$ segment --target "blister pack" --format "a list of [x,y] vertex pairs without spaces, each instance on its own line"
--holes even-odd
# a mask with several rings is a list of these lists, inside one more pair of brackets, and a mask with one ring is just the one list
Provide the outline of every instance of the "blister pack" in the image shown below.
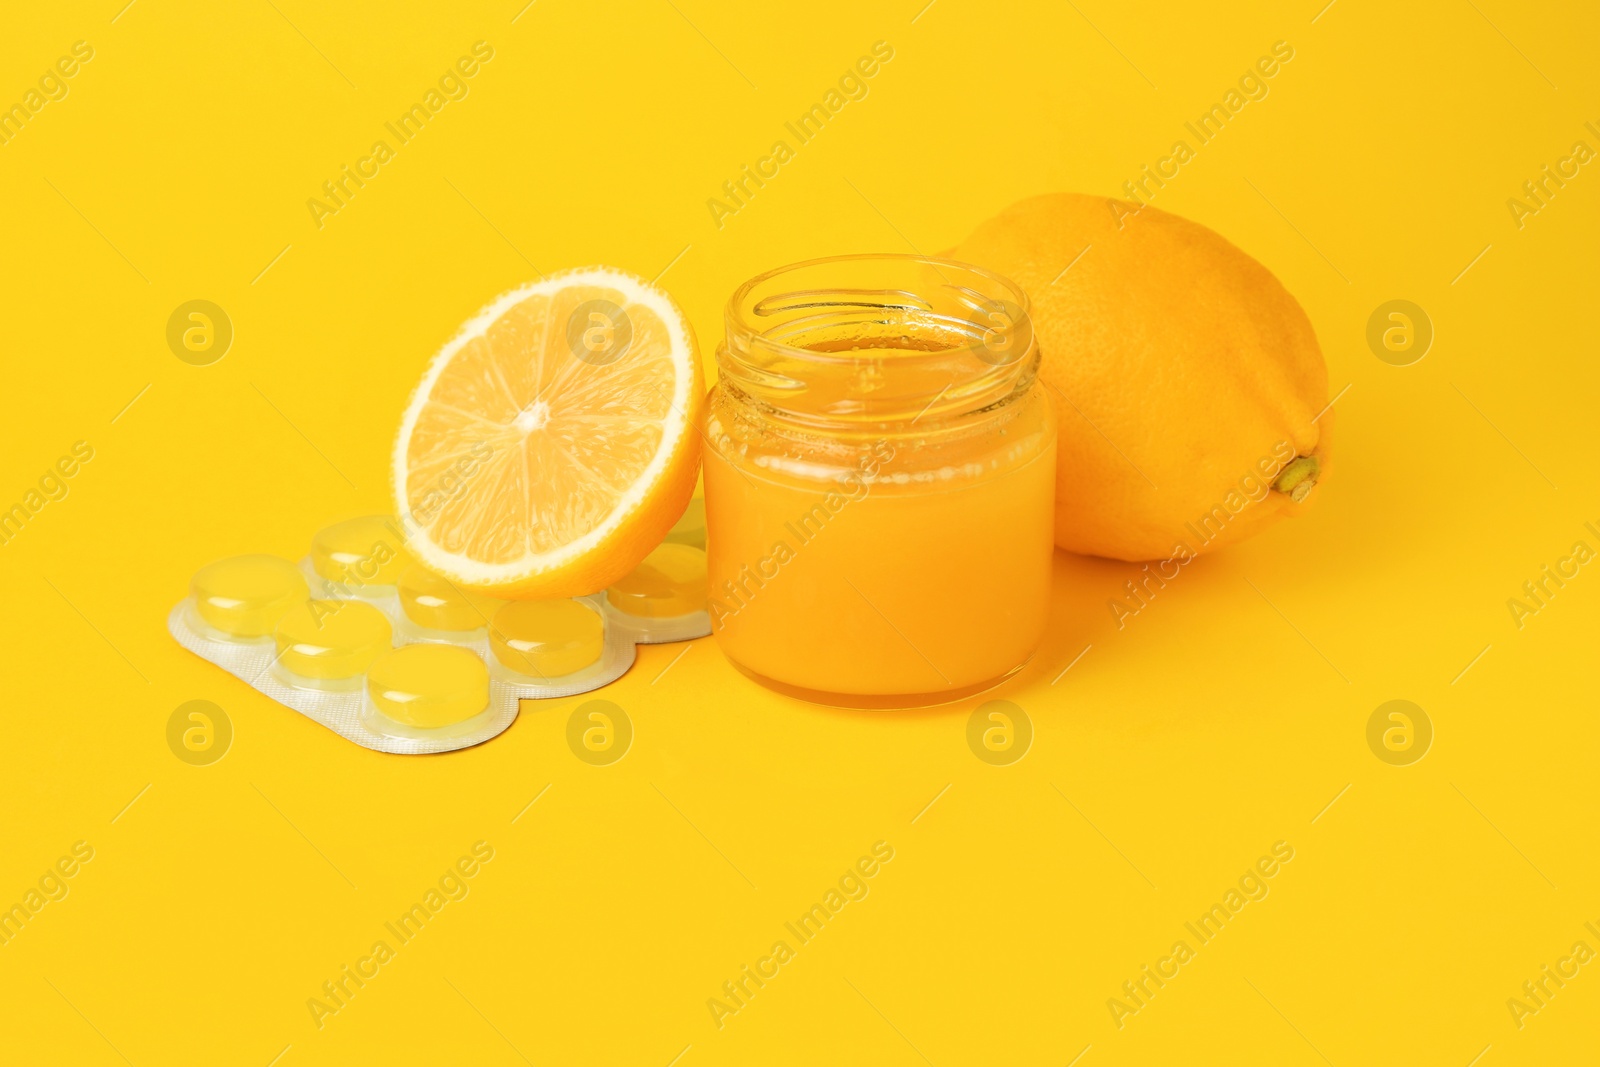
[[621,581],[603,593],[571,599],[502,601],[464,590],[409,558],[398,525],[384,517],[362,517],[326,527],[313,538],[310,554],[297,564],[273,555],[247,555],[220,560],[195,572],[189,594],[168,613],[168,630],[181,645],[267,695],[365,748],[400,754],[438,753],[473,746],[504,732],[516,718],[521,699],[562,698],[597,689],[621,677],[634,664],[636,644],[681,641],[710,635],[706,581],[703,529],[687,514],[672,536]]

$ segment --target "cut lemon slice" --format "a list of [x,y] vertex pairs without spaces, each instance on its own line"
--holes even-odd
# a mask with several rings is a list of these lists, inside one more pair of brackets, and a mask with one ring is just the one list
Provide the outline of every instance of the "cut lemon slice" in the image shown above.
[[705,389],[691,327],[669,297],[640,278],[598,266],[558,275],[502,295],[468,323],[434,358],[403,415],[393,455],[394,490],[412,555],[437,572],[475,590],[515,600],[595,593],[629,573],[665,536],[691,499],[700,459],[698,416]]

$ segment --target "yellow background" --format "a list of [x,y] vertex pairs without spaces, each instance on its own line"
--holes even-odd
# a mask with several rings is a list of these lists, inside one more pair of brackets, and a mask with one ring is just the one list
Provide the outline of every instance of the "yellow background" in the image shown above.
[[[1593,8],[1480,0],[1130,5],[959,0],[737,5],[688,0],[315,4],[299,0],[99,0],[9,10],[0,44],[0,103],[19,99],[77,39],[96,55],[0,154],[4,230],[0,501],[9,507],[78,439],[96,455],[0,554],[6,598],[0,904],[17,900],[78,839],[96,855],[0,954],[6,1062],[258,1064],[433,1063],[995,1063],[1554,1064],[1594,1062],[1600,967],[1592,962],[1519,1031],[1505,1003],[1600,923],[1594,785],[1600,568],[1587,567],[1519,630],[1506,602],[1599,523],[1594,316],[1600,172],[1592,162],[1519,230],[1505,202],[1600,123]],[[399,758],[362,750],[182,651],[163,621],[201,563],[248,550],[297,556],[324,521],[388,508],[387,453],[401,404],[430,354],[488,298],[543,271],[600,262],[661,278],[712,350],[725,296],[756,271],[813,254],[947,248],[1005,203],[1044,190],[1117,193],[1280,39],[1296,56],[1155,201],[1217,229],[1273,269],[1311,314],[1338,394],[1338,465],[1311,514],[1191,567],[1120,631],[1106,605],[1135,567],[1057,554],[1054,622],[1032,665],[996,695],[1023,707],[1037,735],[1020,763],[990,767],[967,748],[968,703],[916,714],[840,714],[772,696],[737,677],[711,641],[644,649],[633,671],[603,692],[632,717],[633,750],[609,768],[582,764],[564,743],[572,699],[531,705],[499,740],[442,758]],[[1119,1031],[1105,1005],[1279,839],[1296,849],[1270,888]],[[705,204],[880,39],[896,50],[869,88],[719,230]],[[496,51],[470,84],[339,213],[316,228],[305,204],[479,39]],[[480,839],[496,858],[320,1031],[305,1004]],[[721,1030],[705,1005],[880,839],[896,857]],[[237,333],[230,353],[209,368],[181,364],[163,339],[171,310],[198,297],[225,307]],[[1388,699],[1416,701],[1437,731],[1430,753],[1410,767],[1386,766],[1366,746],[1367,718]],[[1372,309],[1400,297],[1426,308],[1437,338],[1421,363],[1386,366],[1364,341]],[[167,717],[190,698],[221,704],[237,733],[224,760],[193,768],[167,750]]]

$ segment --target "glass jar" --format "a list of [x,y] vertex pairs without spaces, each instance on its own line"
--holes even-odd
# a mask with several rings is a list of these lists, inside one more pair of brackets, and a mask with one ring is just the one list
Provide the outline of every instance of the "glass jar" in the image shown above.
[[993,686],[1023,667],[1043,634],[1050,602],[1056,426],[1052,406],[1037,379],[1038,357],[1025,293],[1010,280],[969,265],[910,255],[861,255],[822,259],[787,266],[756,277],[736,290],[726,310],[726,339],[718,351],[720,378],[707,403],[704,481],[709,562],[709,609],[720,648],[740,670],[771,688],[815,702],[853,707],[913,707],[949,702]]

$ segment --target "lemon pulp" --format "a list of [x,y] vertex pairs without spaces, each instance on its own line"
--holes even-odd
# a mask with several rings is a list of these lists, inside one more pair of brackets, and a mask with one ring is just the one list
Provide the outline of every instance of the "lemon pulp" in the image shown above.
[[703,550],[686,544],[664,543],[656,548],[629,574],[607,591],[608,603],[629,615],[648,618],[670,618],[705,610],[707,601],[707,556]]
[[491,648],[499,663],[522,674],[546,678],[553,678],[573,673],[597,661],[603,649],[603,623],[598,613],[579,601],[565,599],[509,602],[495,614],[490,629]]
[[237,637],[261,637],[271,634],[279,619],[293,606],[306,600],[309,595],[307,584],[299,570],[287,560],[263,553],[233,557],[208,564],[194,575],[191,586],[198,614],[209,626]]
[[393,585],[412,563],[404,548],[404,540],[392,520],[379,516],[366,516],[334,524],[319,531],[313,539],[310,556],[314,571],[326,580],[356,587],[367,585]]
[[360,601],[311,600],[301,602],[282,616],[277,625],[275,636],[280,664],[301,677],[329,680],[349,679],[358,676],[391,645],[391,628],[387,618],[376,608]]
[[455,725],[482,712],[489,704],[489,675],[483,660],[470,650],[456,646],[437,644],[415,644],[388,651],[372,662],[367,672],[367,692],[374,706],[394,721],[417,727],[434,728]]

